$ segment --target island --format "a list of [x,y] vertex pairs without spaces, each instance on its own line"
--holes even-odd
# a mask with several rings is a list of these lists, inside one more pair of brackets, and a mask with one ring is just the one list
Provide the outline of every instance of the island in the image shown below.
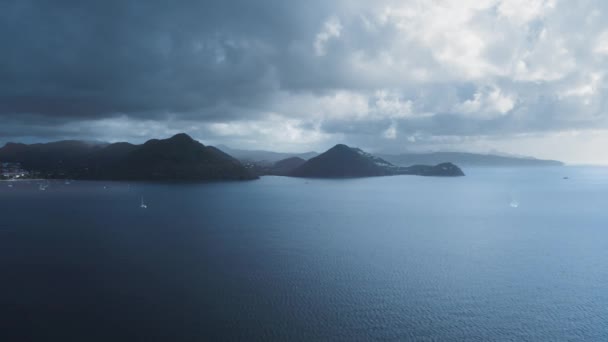
[[292,170],[288,175],[295,177],[320,178],[341,178],[364,177],[398,175],[443,176],[464,176],[464,172],[457,166],[451,163],[442,163],[433,166],[423,165],[417,165],[406,167],[395,166],[383,159],[368,153],[358,148],[354,148],[343,144],[338,144],[327,151],[317,156],[310,159]]
[[416,153],[390,154],[381,154],[380,157],[396,165],[401,166],[414,165],[418,164],[431,165],[447,161],[455,163],[462,167],[552,167],[563,166],[565,163],[554,160],[546,160],[523,156],[513,155],[482,154],[478,153],[454,152],[430,152],[428,153]]
[[298,177],[333,178],[364,177],[398,175],[443,176],[464,176],[463,170],[451,163],[441,163],[434,165],[397,166],[383,159],[359,149],[339,144],[326,151],[307,160],[298,156],[294,156],[273,162],[256,163],[242,162],[213,146],[206,146],[184,133],[179,133],[167,139],[152,139],[140,145],[125,142],[111,143],[104,143],[69,140],[35,144],[8,143],[0,149],[0,165],[6,165],[7,171],[2,175],[17,175],[53,179],[169,181],[240,180],[251,180],[267,175]]

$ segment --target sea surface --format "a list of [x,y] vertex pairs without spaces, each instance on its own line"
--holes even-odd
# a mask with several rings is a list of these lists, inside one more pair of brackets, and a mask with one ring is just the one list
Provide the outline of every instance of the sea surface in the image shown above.
[[[356,341],[608,341],[608,167],[563,167],[559,168],[465,169],[466,178],[434,178],[403,176],[340,180],[330,180],[265,177],[256,181],[216,183],[148,183],[61,181],[0,182],[0,341]],[[140,208],[142,196],[147,208]]]

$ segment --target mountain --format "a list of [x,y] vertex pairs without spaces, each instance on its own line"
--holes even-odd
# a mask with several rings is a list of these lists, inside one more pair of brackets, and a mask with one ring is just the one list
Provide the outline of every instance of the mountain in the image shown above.
[[463,166],[471,167],[473,166],[496,167],[504,167],[508,166],[513,167],[536,166],[563,166],[563,163],[555,160],[544,160],[527,157],[490,154],[482,154],[459,152],[435,152],[433,153],[410,153],[394,155],[386,154],[380,154],[382,158],[396,165],[405,166],[420,164],[435,164],[447,161]]
[[302,159],[307,160],[318,155],[318,152],[292,153],[287,153],[275,152],[260,150],[249,150],[233,149],[227,146],[223,145],[218,145],[218,148],[226,153],[227,153],[241,161],[248,162],[259,162],[274,163],[281,160],[292,157],[297,157]]
[[107,167],[102,168],[102,174],[98,176],[114,179],[150,180],[202,180],[225,179],[251,179],[255,177],[237,160],[212,146],[205,146],[187,135],[182,133],[165,140],[152,139],[130,151],[127,146],[122,146],[124,156]]
[[306,163],[306,160],[299,157],[291,157],[275,162],[272,168],[273,173],[277,175],[286,175],[290,173],[297,168]]
[[[22,163],[23,167],[37,171],[48,177],[83,179],[132,180],[217,180],[221,179],[240,180],[257,178],[236,159],[214,147],[204,145],[183,133],[164,140],[152,139],[141,145],[135,145],[127,143],[118,143],[84,149],[78,144],[63,144],[65,151],[57,147],[55,142],[41,145],[52,145],[57,153],[50,156],[44,154],[49,150],[49,146],[24,145],[8,144],[0,150],[0,161],[12,161]],[[40,158],[40,162],[34,163],[30,160]],[[63,156],[61,161],[55,158]]]
[[256,175],[261,176],[267,175],[282,176],[287,176],[295,169],[307,161],[303,159],[298,157],[292,157],[281,160],[274,163],[266,161],[261,161],[253,162],[243,161],[243,163],[250,171]]
[[294,170],[290,175],[300,177],[340,178],[351,177],[382,176],[392,174],[384,166],[389,164],[381,160],[376,161],[363,153],[360,149],[352,148],[342,144],[338,144],[319,156],[312,158],[305,163]]
[[433,166],[427,165],[415,165],[407,167],[398,167],[397,166],[398,170],[397,174],[406,175],[434,176],[465,176],[464,172],[457,166],[450,162],[445,162]]
[[24,169],[43,171],[46,173],[60,173],[67,169],[76,167],[79,160],[90,154],[102,149],[108,144],[104,143],[95,143],[71,140],[65,140],[48,143],[40,143],[28,145],[19,143],[7,143],[4,147],[0,148],[0,161],[7,162],[19,162]]
[[419,165],[408,167],[402,167],[396,166],[385,160],[365,152],[357,148],[352,148],[346,145],[338,144],[319,156],[312,158],[292,171],[289,175],[296,177],[329,178],[339,178],[362,177],[396,175],[448,176],[463,176],[464,174],[457,166],[450,163],[444,163],[434,166]]
[[[397,166],[426,165],[435,165],[444,162],[451,162],[461,166],[472,167],[480,166],[495,167],[550,166],[560,166],[564,165],[562,162],[553,160],[545,160],[522,156],[502,154],[498,153],[484,154],[460,152],[432,152],[430,153],[379,154],[379,157]],[[243,162],[252,163],[259,167],[265,168],[280,160],[292,157],[297,157],[308,160],[319,155],[317,152],[297,153],[283,153],[260,150],[247,150],[233,149],[224,145],[219,145],[218,148]]]

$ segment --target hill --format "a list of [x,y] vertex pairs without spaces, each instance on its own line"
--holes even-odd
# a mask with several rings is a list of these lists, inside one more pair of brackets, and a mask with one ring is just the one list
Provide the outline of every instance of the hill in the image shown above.
[[306,160],[298,157],[291,157],[275,162],[271,169],[272,174],[279,175],[286,175],[290,173],[297,168],[306,163]]
[[251,179],[257,178],[236,159],[212,146],[205,146],[183,133],[164,140],[152,139],[141,145],[135,145],[127,143],[119,143],[104,145],[89,146],[80,142],[63,142],[28,145],[10,143],[0,149],[0,161],[20,162],[24,168],[38,172],[46,177],[53,178],[126,180],[211,180],[228,179],[232,180]]
[[442,176],[463,176],[464,174],[457,166],[450,163],[442,163],[435,166],[417,165],[409,167],[402,167],[396,166],[385,160],[365,152],[357,148],[352,148],[346,145],[338,144],[319,156],[312,158],[305,163],[293,170],[289,175],[296,177],[329,178],[367,177],[374,176],[401,175]]

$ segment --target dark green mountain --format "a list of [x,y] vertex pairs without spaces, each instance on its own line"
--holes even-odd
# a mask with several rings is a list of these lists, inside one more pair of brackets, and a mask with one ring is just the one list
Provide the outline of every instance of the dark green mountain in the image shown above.
[[254,178],[240,162],[230,156],[211,146],[205,146],[185,134],[179,134],[169,139],[163,140],[151,140],[127,153],[125,157],[114,164],[115,170],[107,170],[111,178],[122,179],[161,180],[177,180],[250,179]]
[[385,165],[380,165],[378,163],[382,164],[383,160],[375,160],[359,149],[349,147],[343,144],[339,144],[318,156],[310,159],[305,163],[292,171],[291,176],[302,177],[337,178],[357,177],[380,176],[392,174]]
[[[205,146],[185,134],[177,134],[171,138],[163,140],[153,139],[141,145],[134,145],[126,143],[118,143],[101,146],[91,147],[78,142],[65,142],[33,145],[9,144],[0,149],[0,161],[21,162],[24,168],[38,172],[47,177],[56,178],[126,180],[241,180],[257,178],[237,160],[212,146]],[[65,149],[57,147],[62,145]]]
[[103,149],[108,144],[100,143],[92,143],[80,141],[68,140],[55,142],[32,144],[30,145],[18,143],[7,143],[4,147],[0,148],[0,161],[5,162],[19,162],[24,169],[38,171],[47,174],[64,174],[67,170],[75,168],[81,163],[81,160],[94,153]]
[[297,168],[306,163],[306,160],[298,157],[291,157],[275,162],[271,169],[271,173],[275,175],[287,175]]
[[305,163],[293,170],[289,175],[296,177],[329,178],[367,177],[374,176],[401,175],[440,176],[462,176],[465,174],[456,165],[449,163],[444,163],[434,166],[418,165],[407,167],[398,167],[382,159],[365,152],[357,148],[352,148],[342,144],[335,146],[319,156],[312,158]]
[[267,161],[263,161],[253,162],[243,161],[244,165],[255,174],[259,176],[269,175],[280,176],[285,176],[289,175],[292,171],[306,162],[307,161],[303,159],[298,157],[291,157],[272,163]]

